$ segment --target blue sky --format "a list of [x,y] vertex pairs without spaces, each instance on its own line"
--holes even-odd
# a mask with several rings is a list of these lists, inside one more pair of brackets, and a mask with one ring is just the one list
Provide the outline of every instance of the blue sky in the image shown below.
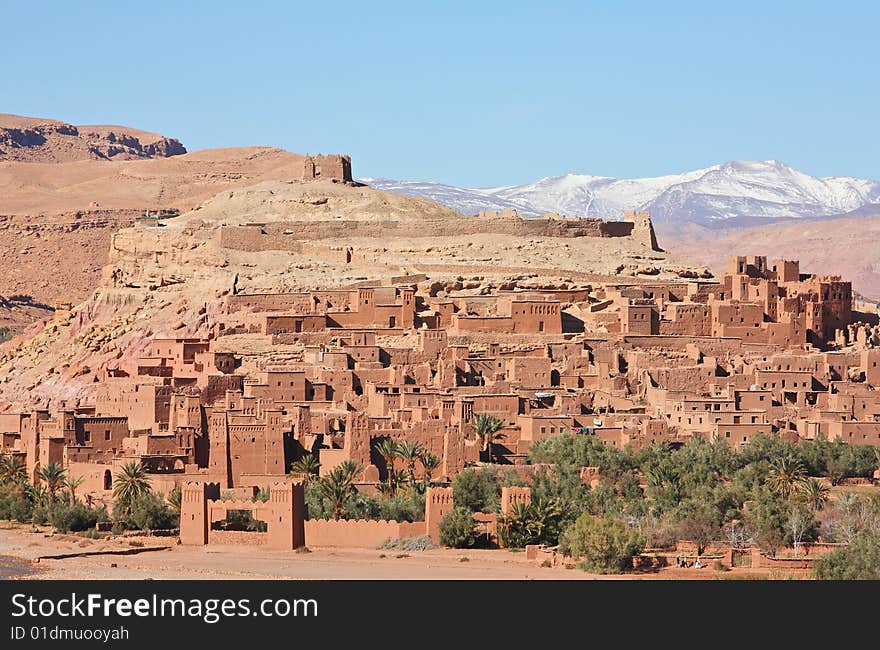
[[0,48],[0,112],[55,118],[78,124],[119,123],[179,138],[191,150],[220,146],[273,145],[300,152],[350,152],[356,175],[429,180],[468,186],[516,184],[568,172],[635,177],[675,173],[733,159],[778,159],[812,174],[880,178],[880,39],[876,38],[880,4],[875,2],[501,2],[132,2],[26,2],[3,0]]

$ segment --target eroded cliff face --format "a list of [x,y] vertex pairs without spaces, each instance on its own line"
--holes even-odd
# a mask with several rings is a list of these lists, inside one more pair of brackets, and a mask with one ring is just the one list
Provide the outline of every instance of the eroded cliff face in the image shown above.
[[156,134],[118,126],[89,126],[79,127],[59,121],[39,118],[30,118],[5,114],[0,116],[0,161],[35,162],[65,162],[85,160],[130,160],[166,157],[187,153],[185,147],[177,140]]
[[[0,401],[90,400],[94,388],[107,369],[144,354],[152,336],[212,337],[221,312],[223,297],[233,292],[280,292],[305,289],[400,284],[412,285],[422,296],[439,296],[445,291],[464,291],[479,295],[512,288],[568,288],[625,277],[634,280],[707,276],[706,270],[683,265],[633,237],[560,236],[557,231],[532,231],[526,236],[487,225],[486,233],[472,227],[474,220],[430,201],[327,181],[269,182],[223,192],[192,211],[153,226],[137,225],[112,235],[108,260],[95,291],[84,302],[34,326],[0,348]],[[325,227],[336,222],[354,224],[348,228]],[[241,236],[223,237],[231,227]]]

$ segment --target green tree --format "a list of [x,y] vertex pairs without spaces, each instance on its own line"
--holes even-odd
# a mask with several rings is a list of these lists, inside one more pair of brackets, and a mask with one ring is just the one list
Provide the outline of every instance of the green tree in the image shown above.
[[455,507],[444,515],[439,522],[440,541],[443,545],[454,548],[468,548],[475,545],[477,538],[472,512],[466,508]]
[[130,526],[139,530],[152,530],[173,528],[177,523],[177,516],[165,503],[164,499],[151,491],[145,491],[131,498],[128,520]]
[[467,468],[457,474],[453,481],[453,497],[456,504],[473,512],[479,511],[489,513],[496,512],[499,506],[501,488],[499,480],[493,468],[488,467],[478,469]]
[[84,477],[76,477],[76,478],[68,476],[65,480],[64,486],[67,490],[68,498],[68,504],[72,505],[77,502],[76,495],[76,491],[84,482]]
[[354,482],[357,475],[361,470],[353,461],[346,461],[335,468],[327,475],[319,479],[318,483],[321,495],[331,503],[332,516],[336,521],[345,516],[347,503],[356,492],[356,488]]
[[562,506],[554,500],[539,498],[527,504],[520,503],[514,504],[509,513],[499,519],[498,531],[500,540],[505,547],[512,548],[521,548],[530,544],[544,544],[553,546],[557,544],[561,532],[560,527],[564,514]]
[[632,558],[644,549],[644,540],[637,530],[632,529],[618,519],[609,517],[597,517],[584,513],[570,526],[565,530],[560,539],[560,550],[573,558],[582,558],[581,566],[584,570],[596,573],[620,573],[632,568]]
[[789,497],[799,489],[800,485],[806,478],[806,471],[802,462],[797,458],[792,455],[787,455],[774,460],[771,464],[770,470],[767,477],[767,485],[772,491],[785,499]]
[[305,475],[306,482],[310,479],[319,475],[320,468],[320,464],[313,454],[305,454],[303,457],[291,464],[291,472]]
[[413,484],[415,480],[415,468],[416,464],[425,451],[424,446],[419,442],[415,442],[404,440],[397,445],[397,457],[401,459],[406,465],[407,479],[410,484]]
[[424,470],[424,474],[425,486],[427,487],[431,485],[433,474],[441,465],[441,459],[434,454],[425,451],[420,458],[420,462]]
[[505,438],[505,435],[499,431],[504,428],[505,422],[499,418],[486,413],[479,413],[474,415],[471,427],[481,442],[482,451],[486,456],[487,462],[493,462],[494,457],[493,446],[496,442]]
[[50,507],[55,504],[56,495],[59,489],[63,486],[66,479],[66,470],[60,465],[56,463],[51,463],[39,469],[37,473],[38,479],[45,483],[49,498],[49,503]]
[[69,504],[58,503],[49,513],[49,522],[61,533],[82,531],[94,528],[97,522],[107,520],[107,511],[103,508],[91,508],[80,502]]
[[814,563],[814,573],[817,578],[823,580],[880,580],[880,532],[864,530],[854,537],[852,543],[845,547],[837,549],[817,558]]
[[801,482],[799,491],[799,495],[812,510],[817,512],[822,510],[828,502],[830,497],[830,488],[813,477]]
[[386,438],[376,445],[375,449],[384,460],[386,465],[387,475],[386,480],[389,491],[393,493],[396,486],[396,476],[394,463],[398,456],[398,444],[393,438]]
[[123,466],[116,474],[113,480],[114,514],[117,518],[127,521],[129,517],[132,501],[137,497],[151,490],[150,480],[145,468],[140,462],[132,461]]
[[182,492],[180,486],[178,484],[168,493],[167,500],[172,511],[179,516],[181,511],[181,504]]
[[0,456],[0,485],[23,485],[27,480],[27,471],[24,463],[18,456],[8,455]]

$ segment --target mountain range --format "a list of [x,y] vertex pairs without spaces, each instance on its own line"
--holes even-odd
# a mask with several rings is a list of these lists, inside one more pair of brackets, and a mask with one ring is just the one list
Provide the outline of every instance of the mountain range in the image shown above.
[[774,219],[821,218],[851,213],[880,203],[880,181],[840,176],[821,178],[804,173],[778,161],[732,161],[685,173],[651,178],[625,179],[580,174],[546,177],[529,184],[488,188],[463,188],[436,183],[375,178],[358,179],[377,189],[430,198],[464,213],[472,214],[482,210],[515,209],[526,217],[552,212],[571,217],[596,217],[606,219],[620,219],[625,210],[650,210],[655,223],[688,222],[710,228],[726,228],[736,225],[752,225]]

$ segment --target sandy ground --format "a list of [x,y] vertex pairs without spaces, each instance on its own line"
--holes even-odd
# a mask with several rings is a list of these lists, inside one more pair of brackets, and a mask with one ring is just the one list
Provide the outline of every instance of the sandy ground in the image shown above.
[[[656,579],[693,580],[765,578],[782,577],[745,569],[721,573],[705,568],[701,570],[668,568],[648,573],[636,573],[623,576],[598,576],[575,569],[542,567],[526,559],[524,554],[498,550],[465,550],[441,549],[405,552],[392,550],[313,548],[307,553],[273,551],[262,548],[226,546],[192,547],[176,545],[176,538],[142,538],[119,540],[91,540],[72,535],[54,535],[46,531],[32,532],[29,525],[15,528],[0,528],[0,555],[34,561],[35,572],[21,579],[261,579],[366,579],[460,579],[564,580],[581,579]],[[128,555],[109,555],[60,559],[36,559],[46,555],[117,549],[131,549],[130,541],[143,543],[145,547],[171,545],[168,549]]]

